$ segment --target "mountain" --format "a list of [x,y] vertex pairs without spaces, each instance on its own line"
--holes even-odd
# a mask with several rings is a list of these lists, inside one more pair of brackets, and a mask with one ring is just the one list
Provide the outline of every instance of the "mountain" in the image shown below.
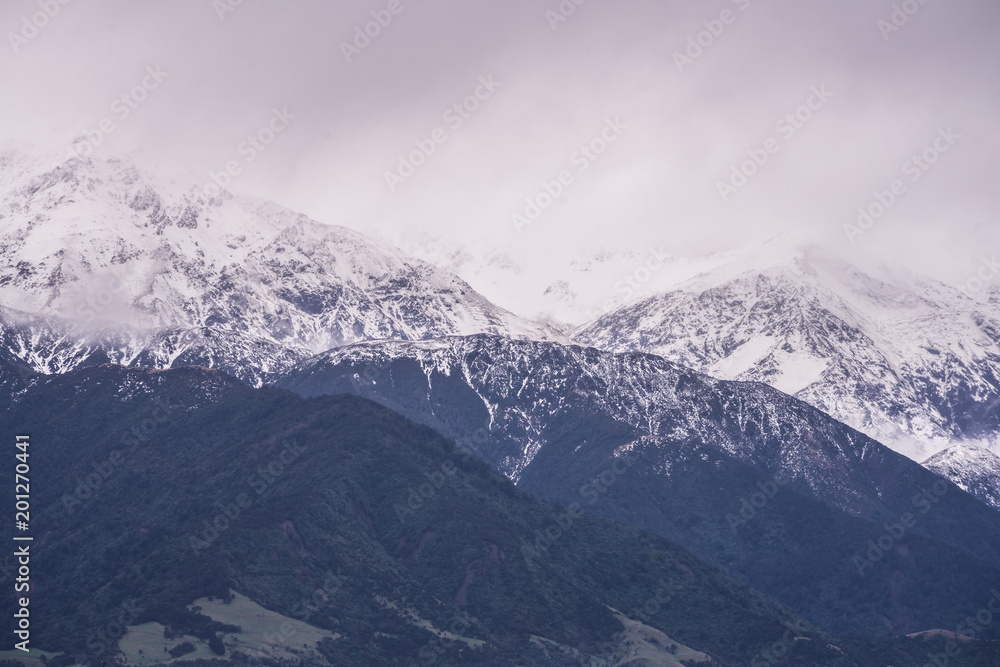
[[[143,664],[181,655],[251,664],[382,665],[442,662],[481,665],[624,664],[745,665],[779,646],[788,664],[849,666],[896,658],[898,665],[918,665],[926,646],[941,650],[944,641],[842,642],[822,634],[768,599],[714,570],[683,549],[620,524],[539,502],[434,432],[367,400],[345,396],[306,400],[278,389],[251,389],[218,372],[197,368],[157,371],[105,365],[42,378],[0,417],[0,431],[31,434],[27,448],[33,480],[44,480],[32,494],[30,619],[32,646],[52,651],[45,664]],[[1000,655],[987,644],[972,643],[966,654]],[[530,549],[542,533],[551,541],[541,554]],[[3,578],[14,577],[8,555]],[[10,526],[10,508],[0,510]]]
[[967,492],[995,508],[1000,509],[1000,458],[989,450],[969,444],[960,444],[938,453],[923,463],[926,468],[949,480]]
[[[443,335],[489,332],[546,339],[552,332],[492,304],[457,277],[346,228],[322,224],[271,203],[224,192],[210,197],[195,179],[140,169],[131,161],[119,159],[32,160],[10,150],[0,157],[0,305],[6,308],[4,319],[56,318],[50,327],[66,349],[59,356],[19,335],[23,348],[6,348],[5,353],[46,372],[61,372],[100,349],[113,362],[147,357],[160,363],[188,356],[209,362],[214,356],[231,360],[226,370],[274,369],[301,355],[365,339],[418,339]],[[254,379],[259,383],[268,371],[261,370]],[[108,328],[126,329],[109,335]]]
[[19,366],[0,360],[0,410],[5,410],[27,389],[31,382],[38,374],[25,366]]
[[427,341],[361,343],[330,351],[300,364],[277,380],[279,385],[306,396],[352,393],[373,399],[414,420],[437,429],[517,483],[518,487],[549,501],[581,508],[668,538],[789,607],[829,633],[858,636],[891,636],[951,626],[956,614],[969,613],[985,587],[1000,579],[1000,514],[915,463],[803,402],[762,384],[720,381],[648,354],[606,352],[591,348],[480,335]]
[[253,386],[259,386],[275,374],[310,356],[306,350],[293,346],[285,346],[271,339],[218,326],[190,328],[140,328],[119,324],[92,325],[60,317],[33,315],[0,307],[0,358],[19,368],[48,374],[64,372],[79,367],[110,363],[155,368],[163,368],[196,365],[219,369]]
[[673,289],[619,308],[574,332],[574,340],[611,351],[646,351],[720,378],[763,382],[801,399],[916,460],[965,439],[1000,447],[1000,304],[996,301],[978,300],[938,282],[902,272],[868,273],[811,247],[798,247],[779,238],[756,251],[690,280]]
[[642,247],[609,247],[605,245],[598,249],[550,249],[543,262],[532,261],[528,245],[501,240],[463,242],[451,237],[440,238],[424,233],[409,232],[389,237],[393,244],[413,255],[460,276],[493,302],[564,330],[572,330],[639,297],[669,288],[703,271],[724,263],[730,259],[730,252],[701,258],[687,258],[670,254],[661,244]]

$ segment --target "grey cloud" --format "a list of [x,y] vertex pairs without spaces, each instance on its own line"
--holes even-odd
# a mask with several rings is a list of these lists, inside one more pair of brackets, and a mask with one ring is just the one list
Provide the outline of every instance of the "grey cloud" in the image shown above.
[[[996,173],[1000,6],[989,0],[928,0],[886,39],[877,22],[892,19],[894,2],[879,0],[665,2],[590,0],[578,6],[570,0],[400,0],[389,20],[348,63],[342,45],[391,9],[389,0],[344,3],[245,0],[220,20],[212,0],[137,3],[120,0],[70,0],[15,55],[10,40],[40,8],[39,2],[16,0],[0,6],[5,51],[0,50],[1,123],[4,134],[55,151],[111,114],[111,103],[140,83],[146,67],[160,65],[171,74],[97,149],[111,153],[142,148],[148,156],[189,166],[202,176],[226,163],[241,140],[267,122],[274,107],[286,106],[298,116],[287,132],[233,185],[321,219],[388,236],[405,229],[496,243],[534,263],[604,245],[666,243],[674,253],[713,251],[786,231],[960,280],[983,248],[998,249]],[[963,137],[854,247],[846,244],[843,227],[899,174],[902,164],[950,125]],[[515,232],[510,217],[571,162],[572,155],[616,115],[631,127],[535,224],[527,238]],[[774,123],[803,104],[812,86],[826,85],[835,95],[726,203],[718,196],[717,183],[777,131]],[[447,140],[393,193],[384,175],[437,128],[449,129]],[[443,118],[444,110],[470,96],[481,76],[493,75],[503,86],[454,131]],[[714,30],[697,57],[680,73],[673,55]],[[575,11],[551,27],[561,4]]]

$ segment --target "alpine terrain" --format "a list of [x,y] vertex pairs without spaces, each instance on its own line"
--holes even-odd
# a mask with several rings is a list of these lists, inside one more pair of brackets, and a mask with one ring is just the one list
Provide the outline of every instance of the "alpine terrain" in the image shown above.
[[345,228],[319,223],[269,202],[228,194],[206,195],[206,185],[192,178],[141,170],[127,159],[31,159],[11,149],[0,156],[0,301],[4,358],[45,373],[62,372],[80,365],[106,361],[162,367],[195,364],[218,367],[254,384],[295,360],[338,345],[366,339],[417,339],[443,335],[488,332],[547,339],[553,333],[490,303],[454,275]]
[[[786,605],[828,632],[858,636],[886,636],[948,627],[953,614],[979,596],[982,581],[1000,577],[1000,513],[912,461],[803,402],[760,383],[719,381],[647,353],[607,353],[593,348],[479,335],[426,341],[358,343],[316,356],[279,377],[278,384],[306,396],[349,392],[372,399],[445,434],[530,492],[547,500],[612,518],[671,539]],[[543,554],[549,545],[543,535],[530,549]]]
[[969,441],[1000,448],[1000,299],[974,298],[944,284],[900,271],[865,272],[811,246],[800,247],[778,238],[757,250],[666,291],[615,310],[573,332],[576,341],[608,350],[649,352],[716,377],[763,382],[810,404],[918,461],[954,443]]

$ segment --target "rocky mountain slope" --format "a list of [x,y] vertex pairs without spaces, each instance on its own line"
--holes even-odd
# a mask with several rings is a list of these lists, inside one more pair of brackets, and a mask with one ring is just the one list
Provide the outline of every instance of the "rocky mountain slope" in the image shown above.
[[81,367],[110,363],[151,368],[166,368],[197,365],[221,370],[253,386],[260,386],[276,373],[310,356],[306,349],[279,343],[268,337],[260,337],[246,331],[236,331],[220,326],[189,328],[139,328],[116,324],[91,325],[59,317],[32,315],[0,307],[0,357],[24,372],[55,374]]
[[[244,375],[263,375],[304,351],[313,353],[350,342],[371,339],[419,339],[443,335],[489,332],[546,339],[552,332],[491,304],[456,276],[342,227],[322,224],[268,202],[228,194],[206,195],[204,184],[180,176],[143,171],[126,159],[37,160],[9,151],[0,156],[0,301],[6,319],[55,318],[50,325],[35,319],[30,326],[41,334],[5,334],[19,341],[3,351],[44,372],[63,372],[101,348],[110,360],[140,362],[143,354],[158,362],[182,363],[185,356],[211,362],[213,356],[235,360],[231,367],[245,367]],[[31,342],[51,330],[64,348],[58,354]],[[126,331],[110,335],[109,327]]]
[[[596,349],[482,335],[426,341],[361,343],[318,355],[282,376],[278,384],[306,396],[349,392],[368,397],[444,433],[529,491],[551,501],[572,505],[666,536],[792,608],[827,631],[861,636],[900,634],[947,626],[955,605],[971,604],[1000,563],[1000,514],[910,460],[802,402],[762,384],[719,381],[645,353],[607,353]],[[896,529],[903,516],[915,523]],[[897,537],[884,538],[888,525]],[[885,549],[871,548],[881,538]]]
[[972,495],[1000,510],[1000,458],[989,450],[969,444],[960,444],[938,453],[923,463],[925,467],[947,479]]
[[574,333],[575,340],[611,351],[646,351],[720,378],[763,382],[801,399],[918,461],[956,442],[967,440],[1000,447],[1000,304],[996,300],[975,299],[940,283],[903,273],[870,274],[810,247],[800,248],[779,239],[752,254],[701,275],[672,290],[646,298],[605,315]]
[[[434,662],[482,665],[621,664],[639,647],[658,664],[702,663],[744,665],[785,637],[795,664],[851,666],[867,652],[829,638],[759,594],[725,576],[669,542],[604,519],[576,514],[537,501],[434,432],[368,401],[344,396],[308,400],[274,389],[252,390],[218,372],[194,368],[154,371],[106,365],[42,378],[10,409],[0,413],[0,430],[31,433],[30,460],[34,478],[45,481],[33,494],[32,645],[64,653],[49,658],[49,665],[90,664],[136,656],[181,652],[185,643],[209,657],[242,664],[391,665]],[[563,527],[557,541],[536,559],[524,548],[558,521]],[[882,642],[878,652],[893,656],[893,646]],[[257,610],[241,619],[235,607]],[[247,643],[252,636],[271,638],[262,644]]]

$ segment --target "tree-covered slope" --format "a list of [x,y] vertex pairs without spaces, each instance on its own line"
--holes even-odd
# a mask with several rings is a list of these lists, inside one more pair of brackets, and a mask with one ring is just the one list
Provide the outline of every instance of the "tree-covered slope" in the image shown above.
[[[228,598],[232,590],[285,617],[301,617],[301,605],[322,587],[325,598],[307,621],[341,636],[319,645],[330,664],[409,664],[430,646],[445,652],[440,658],[463,664],[552,664],[555,644],[608,658],[624,628],[612,608],[663,631],[675,642],[712,655],[721,664],[741,664],[782,637],[794,617],[759,594],[725,576],[669,542],[604,519],[586,516],[539,502],[478,461],[456,451],[450,441],[371,402],[353,397],[301,398],[279,389],[252,390],[219,373],[196,368],[162,372],[104,366],[46,378],[0,417],[0,433],[29,433],[32,488],[32,645],[63,652],[92,662],[115,657],[114,644],[104,636],[128,608],[136,611],[126,625],[160,623],[172,633],[214,642],[235,630],[187,607],[202,597]],[[443,641],[426,628],[457,627],[473,643]],[[818,633],[800,625],[795,634],[816,637],[814,658],[835,659]],[[542,533],[551,543],[535,549]]]

